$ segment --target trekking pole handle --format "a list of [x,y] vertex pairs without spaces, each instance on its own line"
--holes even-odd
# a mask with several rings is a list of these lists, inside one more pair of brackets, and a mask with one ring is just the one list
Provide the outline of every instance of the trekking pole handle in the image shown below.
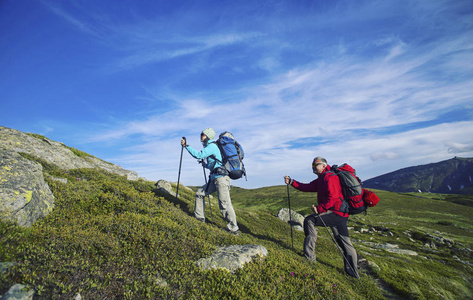
[[184,141],[185,142],[184,145],[180,145],[183,147],[187,146],[187,144],[186,137],[182,137],[182,138]]
[[290,176],[286,175],[284,178],[285,182],[287,185],[291,185],[292,184],[292,180]]

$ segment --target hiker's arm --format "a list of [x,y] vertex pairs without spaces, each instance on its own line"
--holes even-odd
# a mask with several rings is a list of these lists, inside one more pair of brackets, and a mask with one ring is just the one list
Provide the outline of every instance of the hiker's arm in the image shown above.
[[213,154],[213,151],[211,147],[207,147],[203,149],[200,151],[198,151],[190,146],[187,145],[185,148],[189,153],[192,156],[197,159],[203,159],[208,157]]
[[293,179],[292,180],[291,185],[295,188],[300,191],[307,192],[317,192],[317,183],[318,179],[316,179],[313,181],[307,184],[308,183],[301,183]]

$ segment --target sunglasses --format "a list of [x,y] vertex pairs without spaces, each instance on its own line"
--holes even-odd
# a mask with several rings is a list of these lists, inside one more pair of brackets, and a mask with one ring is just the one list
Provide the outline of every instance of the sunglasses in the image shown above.
[[323,165],[323,163],[312,163],[312,167],[315,167],[319,165]]

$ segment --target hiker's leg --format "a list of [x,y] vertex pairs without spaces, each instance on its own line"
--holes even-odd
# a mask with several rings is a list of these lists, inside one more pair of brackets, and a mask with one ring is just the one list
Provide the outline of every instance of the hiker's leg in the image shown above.
[[329,211],[319,214],[314,214],[310,215],[304,219],[304,231],[305,235],[304,246],[304,256],[311,261],[315,261],[316,256],[315,253],[315,247],[317,239],[317,226],[333,226],[341,221],[337,219],[337,215],[331,211]]
[[304,230],[305,236],[303,249],[304,253],[304,256],[310,261],[314,261],[314,263],[316,258],[315,251],[315,247],[317,239],[317,234],[316,221],[317,215],[313,214],[308,216],[304,219]]
[[346,261],[345,263],[345,270],[347,274],[353,277],[358,278],[357,269],[358,265],[357,264],[357,260],[358,260],[356,251],[349,237],[347,236],[340,235],[338,241],[340,241],[339,244],[343,245],[343,249],[346,257],[350,265],[347,265]]
[[194,216],[198,219],[204,219],[205,221],[205,197],[215,191],[215,186],[213,183],[209,183],[208,182],[209,186],[207,190],[207,185],[204,185],[197,190],[196,192],[195,201]]
[[237,231],[239,228],[237,224],[236,215],[233,208],[231,201],[230,192],[230,185],[231,181],[230,177],[226,176],[222,176],[215,179],[215,183],[218,194],[219,206],[221,212],[224,218],[228,222],[227,226],[230,231]]
[[[337,226],[332,228],[335,238],[338,244],[342,249],[345,256],[344,261],[344,267],[347,274],[351,276],[356,278],[358,277],[357,270],[357,254],[355,249],[348,235],[348,230],[346,226],[346,221]],[[348,259],[348,264],[347,262]]]

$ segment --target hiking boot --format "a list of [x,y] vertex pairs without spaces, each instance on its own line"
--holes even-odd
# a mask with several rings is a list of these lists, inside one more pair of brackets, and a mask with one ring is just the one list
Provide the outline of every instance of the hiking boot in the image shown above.
[[223,228],[223,230],[233,235],[238,236],[239,234],[239,230],[233,231],[231,231],[231,230],[227,228]]
[[202,222],[205,223],[205,218],[196,218],[197,220]]
[[310,257],[310,258],[305,255],[302,255],[311,263],[316,263],[316,256],[314,253],[313,257]]

